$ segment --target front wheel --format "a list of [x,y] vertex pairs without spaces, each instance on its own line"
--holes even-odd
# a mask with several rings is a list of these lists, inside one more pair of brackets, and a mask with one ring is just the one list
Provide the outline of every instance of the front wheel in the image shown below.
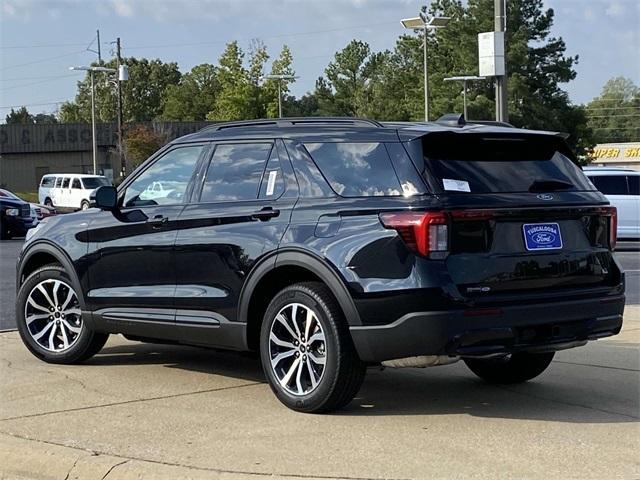
[[508,384],[521,383],[532,379],[544,372],[551,362],[554,356],[555,352],[542,353],[527,353],[523,352],[510,354],[499,357],[485,359],[479,358],[465,358],[464,361],[471,371],[484,380],[490,383],[499,384]]
[[51,199],[50,198],[46,198],[44,204],[45,206],[49,207],[53,207],[53,204]]
[[74,288],[70,279],[63,268],[57,265],[48,265],[33,272],[25,281],[18,292],[16,304],[16,317],[18,330],[24,343],[33,355],[49,363],[71,364],[82,362],[99,352],[108,339],[108,334],[95,332],[88,327],[83,320],[78,293]]
[[279,292],[271,302],[266,311],[262,325],[260,342],[261,358],[264,371],[271,388],[280,401],[293,410],[310,413],[321,413],[341,408],[350,402],[358,392],[365,376],[365,366],[357,355],[342,311],[328,288],[320,282],[306,282],[292,285]]
[[87,200],[83,200],[81,203],[81,205],[80,209],[84,211],[85,210],[89,209],[90,205],[88,201]]

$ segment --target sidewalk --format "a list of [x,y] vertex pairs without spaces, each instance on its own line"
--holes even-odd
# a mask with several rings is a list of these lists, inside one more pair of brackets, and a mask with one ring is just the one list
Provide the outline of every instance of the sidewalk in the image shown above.
[[0,479],[129,479],[350,478],[637,478],[640,474],[640,401],[638,397],[640,361],[640,306],[627,308],[624,331],[618,336],[558,354],[548,371],[535,381],[519,386],[494,387],[478,382],[462,363],[428,369],[371,371],[357,399],[346,410],[330,415],[305,415],[290,411],[279,404],[264,381],[258,360],[253,356],[184,347],[133,343],[113,335],[104,350],[89,363],[77,366],[50,365],[36,360],[24,348],[16,332],[0,333]]

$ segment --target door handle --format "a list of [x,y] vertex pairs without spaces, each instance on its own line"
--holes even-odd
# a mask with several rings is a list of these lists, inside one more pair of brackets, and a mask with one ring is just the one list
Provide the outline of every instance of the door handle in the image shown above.
[[146,222],[151,225],[154,229],[162,228],[164,226],[168,223],[168,218],[162,215],[157,215],[150,219]]
[[250,218],[262,221],[267,221],[272,218],[279,216],[280,211],[271,207],[265,207],[255,212],[251,216]]

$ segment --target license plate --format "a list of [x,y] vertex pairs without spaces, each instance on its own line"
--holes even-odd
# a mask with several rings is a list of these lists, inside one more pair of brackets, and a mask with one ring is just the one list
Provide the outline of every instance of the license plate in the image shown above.
[[560,228],[558,223],[539,223],[537,224],[524,224],[523,227],[525,246],[528,251],[543,250],[549,250],[562,249],[563,245]]

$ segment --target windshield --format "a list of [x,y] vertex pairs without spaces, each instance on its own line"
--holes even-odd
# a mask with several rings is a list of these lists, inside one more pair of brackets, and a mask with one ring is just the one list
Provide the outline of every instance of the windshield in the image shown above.
[[0,197],[7,197],[16,200],[18,200],[23,201],[18,196],[7,190],[1,189],[0,190]]
[[558,150],[557,139],[540,136],[535,137],[490,137],[468,134],[448,134],[450,135],[426,136],[423,140],[423,149],[425,160],[425,166],[440,184],[441,189],[449,192],[470,193],[493,193],[597,190],[576,165]]
[[86,178],[81,178],[85,189],[95,189],[101,186],[106,186],[110,185],[109,181],[103,177],[90,177]]

